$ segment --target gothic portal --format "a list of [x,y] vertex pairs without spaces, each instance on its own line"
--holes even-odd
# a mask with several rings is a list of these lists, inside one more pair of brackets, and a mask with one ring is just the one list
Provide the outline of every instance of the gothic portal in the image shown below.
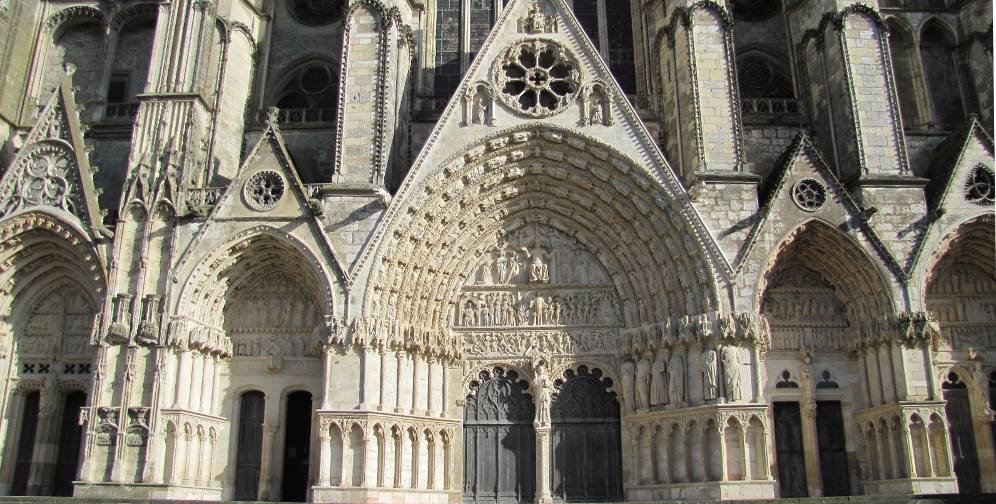
[[0,494],[169,500],[502,504],[743,499],[996,492],[996,248],[991,1],[535,0],[0,0],[0,282]]

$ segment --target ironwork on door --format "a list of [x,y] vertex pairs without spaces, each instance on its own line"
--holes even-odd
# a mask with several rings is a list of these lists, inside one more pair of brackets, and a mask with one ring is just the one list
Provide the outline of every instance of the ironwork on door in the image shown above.
[[776,402],[773,407],[774,413],[774,429],[776,441],[778,476],[781,497],[806,497],[808,493],[804,459],[804,453],[799,403],[795,402]]
[[263,392],[251,391],[242,394],[240,402],[238,440],[236,460],[235,495],[235,500],[257,500],[259,487],[262,449],[263,425],[265,403]]
[[299,391],[288,395],[285,419],[285,437],[282,486],[282,500],[289,502],[306,502],[309,483],[309,467],[311,436],[312,396],[309,392]]
[[942,385],[943,396],[946,402],[945,410],[950,426],[949,430],[954,460],[954,469],[957,479],[960,493],[981,493],[980,478],[980,470],[977,456],[971,407],[967,387],[956,373],[949,373],[947,380]]
[[850,494],[850,488],[844,429],[841,406],[839,401],[817,401],[816,420],[820,465],[824,496],[842,496]]
[[464,421],[464,501],[468,503],[524,503],[533,501],[535,492],[535,434],[533,426],[534,408],[527,381],[519,379],[517,372],[497,367],[491,370],[481,372],[478,379],[471,382],[471,392],[466,398]]
[[80,391],[75,391],[66,395],[64,400],[55,473],[54,478],[54,496],[73,496],[73,483],[75,479],[79,463],[82,433],[82,429],[78,421],[80,412],[86,401],[86,394]]
[[620,419],[620,407],[615,393],[611,391],[612,381],[599,370],[580,366],[577,371],[568,370],[564,377],[554,382],[557,392],[552,401],[551,409],[552,491],[556,500],[566,502],[621,500],[623,496],[622,478]]

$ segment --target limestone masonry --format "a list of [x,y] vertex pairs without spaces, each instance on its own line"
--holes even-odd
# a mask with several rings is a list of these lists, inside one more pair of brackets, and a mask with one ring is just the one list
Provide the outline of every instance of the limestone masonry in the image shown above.
[[987,0],[446,0],[0,0],[0,494],[142,499],[472,504],[650,501],[996,492],[996,184],[993,142],[993,4]]

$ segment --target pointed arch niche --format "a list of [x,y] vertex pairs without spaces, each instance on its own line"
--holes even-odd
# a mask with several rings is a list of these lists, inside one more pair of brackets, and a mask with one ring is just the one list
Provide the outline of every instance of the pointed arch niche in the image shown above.
[[76,413],[85,401],[93,376],[95,350],[91,343],[94,321],[105,286],[99,260],[86,238],[72,226],[47,214],[31,212],[19,215],[0,223],[0,261],[5,265],[0,274],[0,370],[4,379],[0,387],[0,410],[6,419],[0,431],[0,484],[16,495],[65,495],[73,489],[67,474],[78,467],[80,432],[75,421],[67,429],[64,416]]
[[[845,419],[864,408],[897,400],[896,369],[902,369],[888,346],[859,348],[854,343],[870,332],[874,334],[894,311],[889,286],[875,262],[860,245],[842,232],[819,220],[810,220],[792,231],[775,251],[759,284],[759,307],[768,318],[771,328],[772,351],[765,356],[769,379],[767,397],[774,397],[777,473],[782,496],[829,495],[848,495],[851,490],[852,470],[845,454],[848,447],[864,444],[847,426]],[[837,384],[839,388],[818,390],[816,373],[828,367],[833,368],[836,374],[855,378]],[[804,369],[800,376],[792,376],[787,369]]]
[[[165,400],[177,410],[218,418],[219,427],[229,431],[228,444],[212,455],[216,469],[208,479],[192,481],[195,485],[221,487],[225,499],[233,489],[253,493],[261,499],[302,500],[313,483],[308,467],[317,464],[316,452],[301,458],[299,450],[281,454],[279,447],[295,446],[314,437],[308,433],[288,433],[289,426],[311,430],[311,424],[297,424],[285,415],[309,418],[318,404],[312,398],[326,387],[327,371],[321,349],[325,316],[331,313],[332,294],[323,269],[309,251],[293,238],[265,228],[253,229],[241,234],[202,260],[194,269],[182,294],[172,326],[168,367],[173,371]],[[253,391],[262,403],[253,407],[253,424],[263,439],[247,445],[235,432],[245,403],[246,391]],[[263,443],[256,472],[237,472],[237,462],[246,458],[246,450],[259,450],[257,443]],[[246,481],[247,474],[255,474],[259,481]]]

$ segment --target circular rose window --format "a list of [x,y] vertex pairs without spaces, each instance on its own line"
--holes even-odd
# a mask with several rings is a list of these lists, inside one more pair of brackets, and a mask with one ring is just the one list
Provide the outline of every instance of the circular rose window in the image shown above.
[[273,209],[281,199],[285,192],[285,184],[281,175],[273,171],[263,171],[255,174],[248,179],[244,187],[244,197],[249,206],[256,210],[263,211]]
[[537,117],[549,116],[564,109],[577,93],[580,86],[580,77],[576,60],[565,48],[552,42],[541,40],[525,40],[514,45],[505,51],[493,70],[493,77],[501,92],[500,97],[506,105],[518,111]]
[[827,197],[826,187],[815,179],[801,179],[793,186],[792,193],[793,199],[798,206],[804,210],[809,211],[815,211],[822,207],[826,201]]
[[302,24],[310,26],[321,26],[329,24],[335,20],[340,16],[343,0],[289,0],[287,3],[288,10],[295,20]]
[[992,171],[980,165],[975,168],[971,173],[968,178],[965,185],[965,197],[969,202],[980,205],[992,205],[996,196],[996,179]]

